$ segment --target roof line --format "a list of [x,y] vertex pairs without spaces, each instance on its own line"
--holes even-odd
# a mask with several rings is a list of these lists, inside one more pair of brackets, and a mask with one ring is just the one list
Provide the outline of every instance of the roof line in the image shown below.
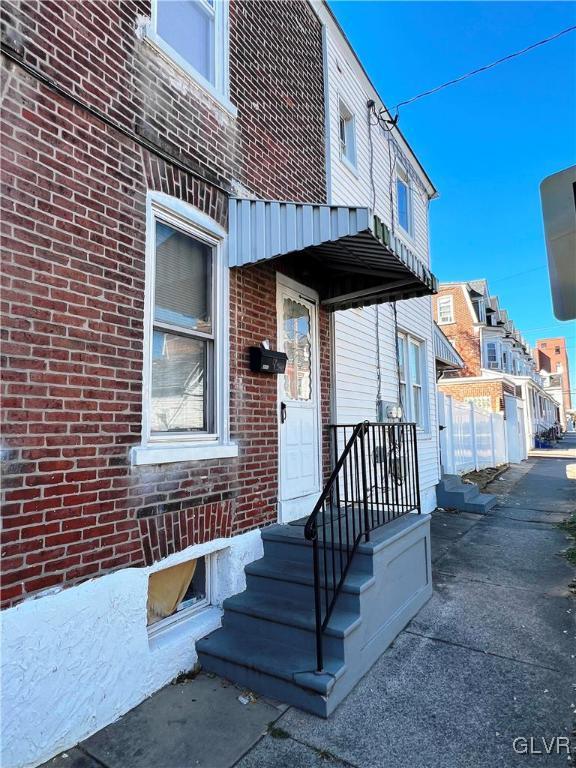
[[[327,0],[321,0],[322,4],[326,9],[352,53],[368,82],[390,117],[392,120],[392,116],[384,101],[378,91],[351,43],[335,15],[328,4]],[[421,163],[413,149],[401,130],[396,125],[392,130],[397,131],[413,156],[433,191],[431,199],[438,196],[438,190]]]

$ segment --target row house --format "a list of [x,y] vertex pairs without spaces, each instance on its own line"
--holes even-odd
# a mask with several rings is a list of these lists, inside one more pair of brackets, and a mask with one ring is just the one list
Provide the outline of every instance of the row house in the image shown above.
[[[559,420],[557,404],[544,387],[544,380],[538,371],[531,349],[504,308],[500,307],[498,297],[490,295],[486,279],[440,284],[438,295],[434,297],[435,317],[439,325],[464,360],[464,369],[445,373],[439,383],[439,390],[460,400],[469,401],[494,412],[502,412],[507,420],[509,433],[518,434],[524,450],[520,452],[520,458],[524,458],[527,451],[534,447],[536,438],[553,427]],[[516,455],[517,451],[512,449],[511,454]]]
[[327,716],[431,594],[429,522],[438,475],[434,335],[430,295],[437,289],[428,251],[428,205],[436,190],[378,96],[327,6],[321,3],[230,0],[110,0],[46,2],[2,3],[3,434],[2,631],[2,765],[11,768],[36,765],[110,723],[195,663],[263,693]]
[[561,427],[566,430],[567,422],[567,413],[572,410],[569,364],[566,346],[566,339],[562,337],[549,338],[537,340],[534,355],[537,369],[543,379],[545,388],[559,405]]
[[[326,29],[327,188],[329,201],[334,205],[343,205],[350,201],[372,209],[387,229],[396,251],[405,255],[406,260],[430,269],[429,231],[429,205],[437,195],[435,187],[405,137],[392,122],[392,117],[359,60],[326,7],[319,3],[317,7]],[[379,304],[376,294],[372,302],[335,314],[335,383],[334,404],[336,419],[339,423],[356,423],[365,419],[379,422],[398,410],[405,420],[416,423],[419,461],[419,484],[423,511],[430,512],[436,507],[435,487],[439,479],[438,430],[436,409],[434,328],[430,295],[415,295],[413,286],[400,277],[395,283],[393,301]],[[401,300],[410,295],[415,296],[408,301]]]

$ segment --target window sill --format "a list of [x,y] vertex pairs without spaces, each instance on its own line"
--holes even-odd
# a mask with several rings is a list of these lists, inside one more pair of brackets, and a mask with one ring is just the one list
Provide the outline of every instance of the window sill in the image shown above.
[[231,117],[236,118],[238,114],[238,110],[226,95],[222,93],[199,73],[182,57],[155,32],[152,29],[150,24],[147,24],[143,32],[143,39],[170,64],[178,68],[178,70],[196,85],[200,87],[215,103],[229,113]]
[[344,155],[340,155],[340,160],[343,165],[354,177],[358,179],[359,175],[357,167]]
[[143,465],[160,464],[237,457],[239,452],[238,444],[202,443],[181,445],[172,443],[170,444],[150,444],[133,447],[131,451],[131,463],[136,466]]
[[158,650],[167,645],[177,642],[195,642],[221,626],[222,610],[214,606],[209,605],[203,609],[183,616],[180,620],[161,626],[164,622],[159,622],[148,629],[148,638],[151,651]]

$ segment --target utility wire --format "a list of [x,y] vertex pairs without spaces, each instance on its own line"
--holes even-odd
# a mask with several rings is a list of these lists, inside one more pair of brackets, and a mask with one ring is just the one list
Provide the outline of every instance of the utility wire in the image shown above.
[[473,76],[488,70],[512,59],[520,56],[536,48],[553,41],[566,34],[576,30],[576,25],[566,28],[551,36],[543,39],[520,50],[507,55],[491,63],[471,71],[417,95],[404,101],[398,103],[395,108],[395,112],[397,116],[400,107],[405,106],[432,94],[463,81]]
[[501,277],[495,279],[491,279],[490,282],[491,284],[497,282],[503,281],[529,273],[542,270],[547,269],[547,265],[542,265],[544,266],[540,266],[530,269],[524,270]]

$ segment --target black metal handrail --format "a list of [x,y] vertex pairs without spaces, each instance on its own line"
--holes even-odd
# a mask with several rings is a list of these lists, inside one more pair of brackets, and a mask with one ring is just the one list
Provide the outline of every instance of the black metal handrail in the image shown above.
[[371,423],[366,421],[355,425],[330,425],[334,461],[334,468],[305,526],[305,538],[312,541],[313,561],[317,670],[323,671],[323,635],[347,575],[355,553],[362,540],[369,541],[370,532],[409,512],[420,512],[416,426],[412,423]]

